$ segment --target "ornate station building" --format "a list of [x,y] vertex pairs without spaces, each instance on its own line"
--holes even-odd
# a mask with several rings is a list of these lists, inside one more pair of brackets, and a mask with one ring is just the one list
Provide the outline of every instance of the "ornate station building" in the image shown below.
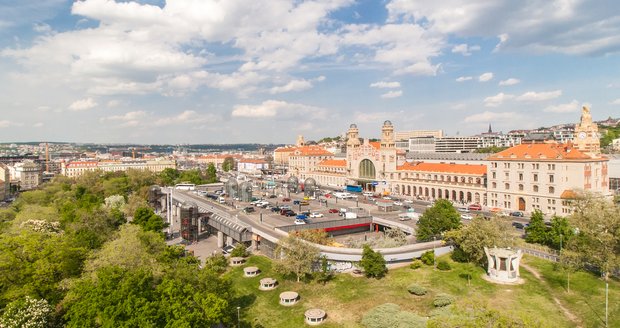
[[556,142],[524,143],[492,155],[487,159],[488,167],[484,164],[471,164],[406,162],[405,153],[396,150],[393,124],[386,120],[381,128],[381,141],[371,141],[359,138],[359,130],[355,124],[351,124],[347,132],[346,155],[344,159],[334,157],[331,153],[312,147],[299,147],[290,153],[289,173],[303,181],[311,177],[319,185],[334,186],[357,185],[366,190],[385,195],[395,195],[407,198],[428,200],[447,199],[457,203],[482,205],[491,208],[528,212],[538,209],[548,214],[569,215],[572,210],[570,202],[580,191],[584,190],[606,197],[610,195],[608,184],[608,159],[600,154],[600,145],[597,125],[593,122],[588,108],[584,107],[580,122],[576,127],[574,142],[562,144]]

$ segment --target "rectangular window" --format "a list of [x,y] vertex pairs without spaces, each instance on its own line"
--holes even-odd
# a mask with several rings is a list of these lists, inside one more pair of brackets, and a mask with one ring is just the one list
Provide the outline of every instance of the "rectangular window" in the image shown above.
[[518,175],[519,181],[523,181],[523,173],[519,173]]
[[533,180],[534,182],[538,182],[538,174],[533,174]]
[[554,176],[553,175],[549,175],[549,183],[554,183]]

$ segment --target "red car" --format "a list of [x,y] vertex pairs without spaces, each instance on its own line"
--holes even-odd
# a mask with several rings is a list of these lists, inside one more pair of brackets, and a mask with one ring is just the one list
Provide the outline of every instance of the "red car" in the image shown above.
[[288,202],[292,200],[289,198],[283,198],[282,201],[284,202]]
[[332,208],[331,210],[330,208],[328,212],[331,213],[339,213],[339,210],[337,209]]
[[482,209],[481,205],[479,204],[471,204],[470,206],[469,204],[468,210],[473,211],[481,211]]

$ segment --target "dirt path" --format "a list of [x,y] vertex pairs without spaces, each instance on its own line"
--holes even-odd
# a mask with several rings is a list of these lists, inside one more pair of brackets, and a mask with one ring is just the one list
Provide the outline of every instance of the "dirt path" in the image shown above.
[[578,317],[571,312],[567,308],[563,306],[559,299],[554,295],[553,291],[545,279],[541,275],[537,270],[524,263],[520,263],[520,267],[526,270],[536,277],[540,281],[541,281],[547,290],[551,295],[554,301],[568,319],[572,322],[578,327],[583,327]]

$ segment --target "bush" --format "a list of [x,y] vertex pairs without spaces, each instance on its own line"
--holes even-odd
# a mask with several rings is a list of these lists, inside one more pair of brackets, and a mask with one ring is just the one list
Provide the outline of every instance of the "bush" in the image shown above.
[[359,263],[365,273],[366,277],[373,277],[378,279],[383,277],[387,273],[387,269],[386,262],[382,254],[376,251],[373,251],[368,245],[364,245],[363,250],[362,259]]
[[435,258],[434,251],[428,251],[424,253],[423,253],[420,259],[424,264],[429,265],[433,265],[434,263]]
[[435,298],[432,304],[436,307],[442,307],[447,306],[453,303],[455,301],[454,300],[453,296],[446,294],[441,293],[443,294],[438,294]]
[[450,265],[447,261],[443,260],[442,260],[437,263],[437,268],[442,271],[447,271],[451,269],[451,267]]
[[416,269],[420,268],[422,266],[422,262],[418,259],[416,260],[415,260],[410,264],[410,268],[415,270]]
[[452,253],[451,254],[451,259],[456,262],[465,263],[469,261],[468,255],[459,247],[455,247]]
[[245,257],[249,254],[247,254],[247,249],[245,245],[246,244],[240,243],[235,246],[235,248],[231,251],[230,256],[233,257]]
[[419,296],[422,296],[427,294],[427,289],[424,287],[414,284],[413,284],[408,287],[408,291],[412,294]]

